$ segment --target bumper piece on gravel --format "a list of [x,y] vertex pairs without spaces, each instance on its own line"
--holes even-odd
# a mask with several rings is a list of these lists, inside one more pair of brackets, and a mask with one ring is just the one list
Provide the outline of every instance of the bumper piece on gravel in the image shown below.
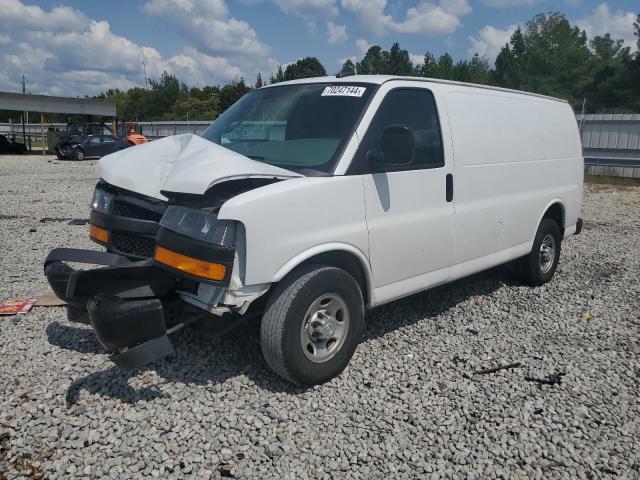
[[107,349],[114,353],[109,357],[115,364],[125,369],[132,369],[160,359],[172,353],[173,349],[167,335],[162,303],[159,299],[125,300],[119,297],[108,297],[97,295],[89,300],[87,306],[90,321],[95,330],[98,341]]
[[[110,359],[121,368],[132,369],[160,359],[172,353],[173,349],[167,335],[166,317],[173,314],[173,307],[168,301],[175,287],[175,278],[164,270],[154,266],[151,260],[133,262],[122,256],[105,252],[61,248],[53,250],[44,262],[45,274],[56,296],[68,303],[69,317],[93,325],[98,341],[111,353]],[[105,267],[86,270],[76,270],[65,262],[86,263]],[[171,331],[179,329],[175,326]]]

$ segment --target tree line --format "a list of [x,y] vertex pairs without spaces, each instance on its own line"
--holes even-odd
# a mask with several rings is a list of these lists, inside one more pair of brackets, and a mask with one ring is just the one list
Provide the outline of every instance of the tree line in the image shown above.
[[[586,112],[640,112],[640,13],[635,24],[636,50],[632,53],[630,47],[608,34],[588,39],[586,33],[577,26],[571,24],[563,14],[557,12],[548,14],[538,14],[516,30],[500,51],[493,67],[486,58],[475,54],[471,58],[455,61],[448,52],[436,57],[427,51],[421,63],[413,64],[408,51],[395,42],[388,51],[377,45],[371,46],[359,61],[346,60],[339,75],[362,74],[383,74],[403,76],[416,76],[491,85],[538,93],[567,99],[578,112],[586,101]],[[326,69],[316,57],[306,57],[284,67],[280,66],[268,79],[259,74],[252,85],[240,77],[225,85],[198,87],[189,87],[172,74],[164,72],[158,80],[151,80],[149,88],[134,87],[126,91],[109,90],[93,98],[105,99],[116,103],[119,117],[128,120],[150,121],[163,120],[212,120],[252,89],[289,80],[327,75]],[[60,120],[47,115],[49,121],[66,121],[68,116],[60,115]],[[9,117],[12,112],[0,112],[0,117]]]

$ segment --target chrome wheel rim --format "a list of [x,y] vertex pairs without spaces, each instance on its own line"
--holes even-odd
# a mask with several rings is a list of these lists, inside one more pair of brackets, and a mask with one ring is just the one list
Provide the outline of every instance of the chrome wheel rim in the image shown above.
[[350,320],[349,312],[345,301],[340,295],[333,293],[327,293],[317,298],[308,309],[303,320],[300,333],[301,345],[306,358],[315,363],[323,363],[334,357],[340,350],[344,344],[348,332]]
[[542,273],[548,273],[551,269],[555,261],[556,243],[554,238],[551,234],[547,234],[543,239],[540,247],[539,256],[539,263],[540,269]]
[[77,154],[78,161],[79,160],[83,160],[84,158],[84,153],[81,151],[80,150]]

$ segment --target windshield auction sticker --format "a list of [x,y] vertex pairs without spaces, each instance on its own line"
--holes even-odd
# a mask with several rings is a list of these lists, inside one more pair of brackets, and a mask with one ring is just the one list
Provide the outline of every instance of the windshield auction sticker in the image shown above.
[[320,96],[338,96],[361,97],[365,92],[367,87],[353,86],[346,85],[344,86],[330,86],[325,88]]

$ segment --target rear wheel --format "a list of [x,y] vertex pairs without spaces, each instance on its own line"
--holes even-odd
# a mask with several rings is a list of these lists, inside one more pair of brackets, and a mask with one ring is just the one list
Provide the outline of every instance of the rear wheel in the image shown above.
[[84,160],[85,158],[85,154],[83,150],[82,149],[78,149],[75,156],[76,160]]
[[335,267],[311,265],[299,269],[286,277],[275,289],[268,303],[261,324],[261,347],[266,361],[273,371],[290,382],[305,386],[323,383],[339,375],[348,364],[359,342],[362,333],[364,318],[364,308],[361,290],[355,279],[345,271]]
[[540,224],[530,253],[515,262],[515,270],[518,277],[524,282],[532,286],[541,286],[551,280],[558,266],[561,248],[561,240],[562,238],[559,226],[554,220],[544,218]]

